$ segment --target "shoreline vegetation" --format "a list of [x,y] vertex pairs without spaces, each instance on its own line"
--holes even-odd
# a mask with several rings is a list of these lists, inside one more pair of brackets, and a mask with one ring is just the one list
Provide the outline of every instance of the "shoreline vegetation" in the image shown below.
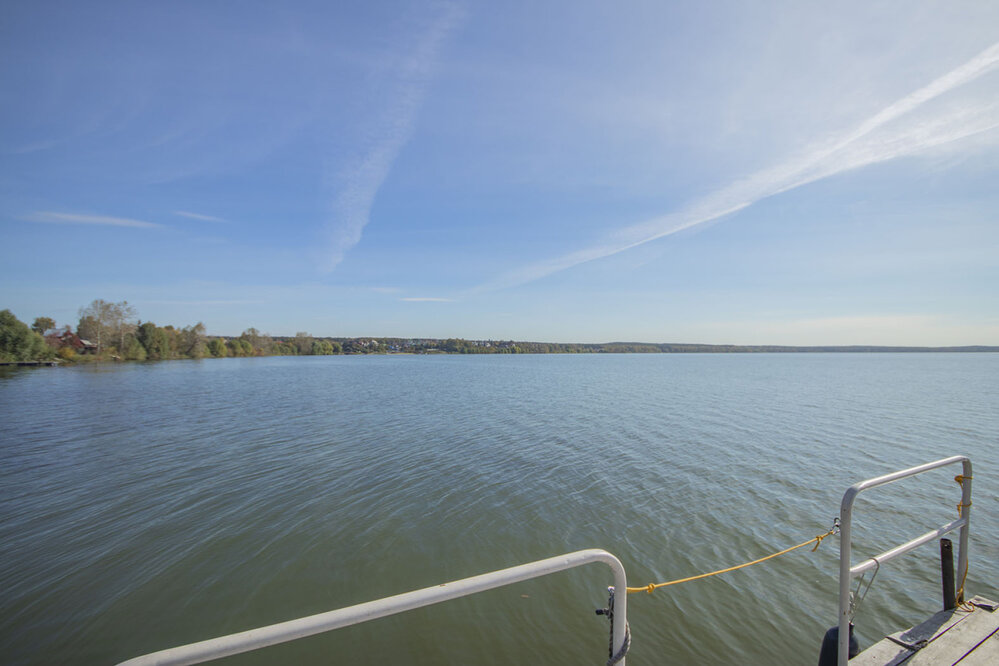
[[238,336],[208,336],[203,322],[181,328],[170,325],[161,326],[138,319],[135,308],[125,301],[118,303],[96,300],[79,311],[79,318],[75,331],[69,324],[58,328],[54,319],[39,316],[30,327],[16,318],[10,310],[0,310],[0,365],[30,364],[35,365],[108,361],[136,361],[240,357],[377,354],[512,354],[613,353],[752,353],[883,352],[999,352],[999,346],[916,347],[863,345],[821,346],[752,345],[621,342],[595,343],[563,343],[522,341],[379,337],[328,337],[299,332],[292,336],[269,335],[250,327]]

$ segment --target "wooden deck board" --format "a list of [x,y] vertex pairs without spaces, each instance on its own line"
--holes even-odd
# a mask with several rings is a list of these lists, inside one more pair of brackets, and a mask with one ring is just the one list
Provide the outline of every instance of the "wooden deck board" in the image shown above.
[[966,656],[959,662],[959,666],[994,666],[999,663],[999,632],[995,632],[972,652]]
[[910,629],[893,633],[881,641],[873,645],[849,662],[858,666],[896,666],[905,662],[920,648],[941,635],[970,614],[959,610],[939,611],[922,623]]
[[924,622],[908,630],[892,634],[869,648],[849,662],[855,666],[910,666],[948,664],[952,665],[959,662],[964,666],[999,663],[999,616],[995,602],[976,596],[971,602],[979,604],[972,613],[960,610],[940,611]]
[[941,664],[953,665],[961,661],[999,629],[999,616],[995,613],[980,609],[976,610],[937,639],[931,642],[924,648],[915,653],[909,660],[905,662],[906,666],[933,666]]

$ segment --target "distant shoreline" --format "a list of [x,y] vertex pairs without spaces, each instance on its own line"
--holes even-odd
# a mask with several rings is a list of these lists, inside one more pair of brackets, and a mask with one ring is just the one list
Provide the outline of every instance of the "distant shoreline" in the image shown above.
[[571,343],[481,339],[410,337],[350,337],[314,336],[301,331],[292,336],[274,336],[250,327],[237,336],[208,335],[204,323],[182,327],[137,321],[135,308],[126,302],[116,303],[96,300],[80,311],[80,320],[75,332],[69,324],[59,328],[51,317],[37,317],[30,328],[8,310],[0,310],[0,365],[53,364],[239,357],[413,354],[613,354],[833,353],[999,353],[999,345],[923,346],[881,345],[758,345],[616,341],[597,343]]
[[[398,353],[419,354],[471,354],[526,353],[542,354],[579,353],[583,354],[598,353],[941,353],[999,352],[999,346],[977,345],[935,347],[921,346],[854,345],[814,345],[804,346],[782,345],[739,345],[684,343],[611,342],[603,343],[562,343],[548,342],[447,339],[364,337],[347,338],[339,337],[317,337],[315,339],[338,343],[345,354]],[[236,339],[221,335],[223,340]],[[275,340],[283,339],[275,336]]]
[[[459,351],[438,348],[397,350],[390,349],[386,342],[382,342],[380,348],[369,349],[356,345],[360,341],[369,341],[369,345],[375,341],[401,340],[384,338],[315,338],[341,342],[345,350],[331,356],[446,355],[527,354],[539,355],[592,354],[744,354],[879,353],[999,353],[999,346],[906,347],[902,346],[786,346],[764,345],[734,345],[631,343],[602,343],[580,344],[517,342],[493,343],[504,347],[476,347],[470,344]],[[0,367],[43,367],[73,366],[79,364],[136,362],[119,358],[101,358],[90,356],[77,356],[73,361],[57,360],[0,362]],[[176,360],[203,360],[215,358],[259,358],[281,356],[281,354],[254,354],[245,356],[216,357],[208,355],[197,358],[182,358],[148,359],[137,362],[153,362]],[[429,340],[421,338],[421,344],[428,344]],[[219,336],[225,340],[229,336]]]

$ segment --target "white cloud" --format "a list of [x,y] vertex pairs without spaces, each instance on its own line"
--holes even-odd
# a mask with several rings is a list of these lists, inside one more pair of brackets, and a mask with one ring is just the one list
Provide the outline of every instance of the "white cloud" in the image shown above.
[[57,140],[52,139],[48,139],[24,145],[20,147],[4,152],[8,154],[19,155],[24,155],[47,150],[59,144]]
[[328,246],[321,260],[323,270],[332,271],[343,259],[346,253],[360,241],[364,227],[368,224],[371,209],[378,191],[387,177],[398,155],[409,140],[428,85],[434,73],[438,52],[443,41],[459,24],[462,12],[454,5],[444,5],[441,15],[422,35],[413,53],[403,61],[396,74],[398,82],[392,101],[374,121],[367,134],[376,137],[362,149],[362,155],[339,174],[335,188],[338,192],[333,202],[331,218],[326,228]]
[[406,297],[398,299],[407,302],[453,302],[453,299],[438,297]]
[[213,222],[225,222],[228,220],[214,216],[184,211],[174,211],[175,215],[197,220]]
[[999,65],[999,43],[996,43],[969,61],[892,104],[863,122],[849,133],[814,147],[800,156],[736,181],[718,190],[678,211],[618,230],[604,243],[517,269],[470,290],[466,293],[495,290],[525,284],[583,263],[610,256],[663,237],[718,219],[746,208],[763,199],[849,170],[914,154],[999,128],[999,100],[962,99],[958,104],[935,104],[927,113],[913,114],[935,100],[997,69]]
[[146,221],[124,218],[81,214],[61,213],[45,211],[41,211],[32,214],[28,219],[37,222],[59,224],[73,224],[98,225],[138,228],[162,228],[163,225]]
[[147,305],[171,305],[194,306],[244,305],[252,305],[263,304],[267,301],[259,300],[235,300],[217,299],[215,300],[149,300],[139,301],[136,303]]

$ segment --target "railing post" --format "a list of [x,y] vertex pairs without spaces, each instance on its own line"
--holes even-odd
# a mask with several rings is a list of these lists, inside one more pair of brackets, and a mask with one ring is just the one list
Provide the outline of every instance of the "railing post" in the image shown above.
[[[613,621],[613,641],[615,654],[623,648],[626,639],[627,629],[627,598],[628,596],[626,583],[622,582],[620,587],[616,587],[615,594],[615,609]],[[627,659],[623,658],[617,663],[623,666]],[[622,578],[623,576],[623,567],[622,569]]]
[[855,496],[861,491],[854,485],[845,492],[841,505],[840,520],[840,556],[838,637],[837,660],[838,666],[848,666],[849,655],[850,593],[852,578],[851,572],[852,548],[852,508]]
[[970,522],[972,481],[972,462],[968,459],[964,459],[962,467],[963,478],[961,484],[962,489],[961,510],[961,516],[965,519],[965,523],[962,527],[959,534],[959,555],[957,575],[959,576],[957,602],[961,604],[964,600],[964,585],[968,571],[969,559],[968,549],[969,545]]

